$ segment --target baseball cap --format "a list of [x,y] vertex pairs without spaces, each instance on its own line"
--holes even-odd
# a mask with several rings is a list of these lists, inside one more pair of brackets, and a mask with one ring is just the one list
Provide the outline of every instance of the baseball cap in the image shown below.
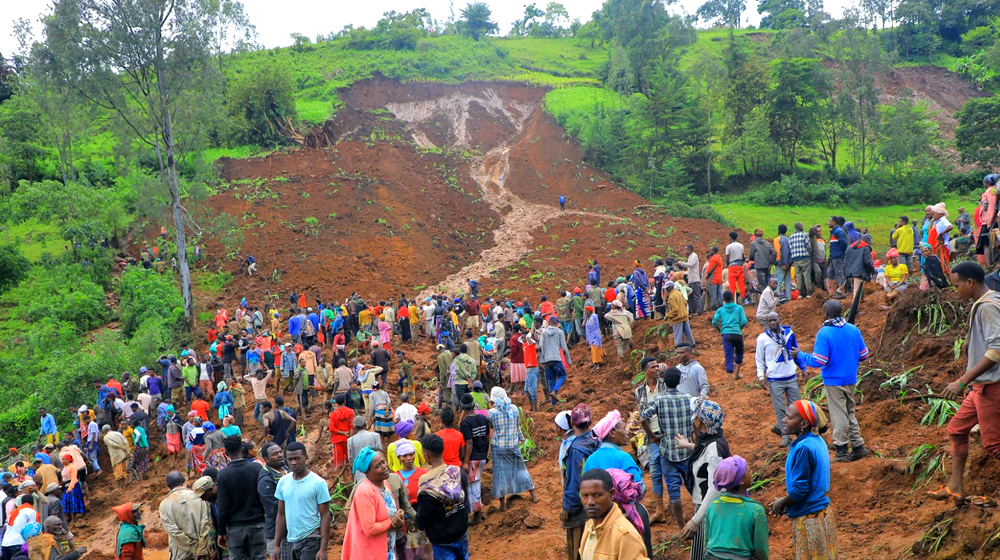
[[192,486],[192,490],[195,496],[200,498],[207,491],[214,487],[214,481],[208,476],[203,476],[196,480]]

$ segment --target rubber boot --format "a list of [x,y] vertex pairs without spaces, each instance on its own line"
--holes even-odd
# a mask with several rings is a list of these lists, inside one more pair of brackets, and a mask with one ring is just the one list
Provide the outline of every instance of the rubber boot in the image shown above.
[[850,460],[855,461],[869,456],[870,453],[863,444],[862,446],[852,449]]
[[842,462],[848,462],[852,461],[851,455],[848,451],[848,445],[834,445],[836,453],[833,462],[837,463]]

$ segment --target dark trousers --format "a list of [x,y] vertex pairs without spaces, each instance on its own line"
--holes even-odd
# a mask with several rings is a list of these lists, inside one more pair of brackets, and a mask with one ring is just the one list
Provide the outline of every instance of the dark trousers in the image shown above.
[[744,356],[744,339],[742,335],[732,334],[723,334],[722,337],[725,359],[725,367],[727,373],[733,373],[734,369],[734,364],[742,364]]
[[308,537],[296,542],[283,541],[280,546],[281,558],[285,560],[315,560],[320,547],[321,539],[316,530],[317,535]]
[[697,314],[703,312],[703,294],[702,287],[700,282],[692,282],[688,284],[691,290],[688,301],[689,314]]
[[266,541],[263,524],[244,526],[228,526],[228,534],[229,556],[230,560],[266,560]]

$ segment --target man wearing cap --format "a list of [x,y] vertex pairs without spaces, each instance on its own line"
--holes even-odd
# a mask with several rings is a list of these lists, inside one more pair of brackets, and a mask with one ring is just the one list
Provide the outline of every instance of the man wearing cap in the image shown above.
[[566,450],[562,475],[563,485],[563,504],[560,519],[566,532],[568,560],[580,560],[579,550],[587,517],[580,499],[580,481],[586,460],[600,445],[590,427],[592,414],[588,405],[580,403],[571,411],[570,420],[575,436]]
[[[61,485],[56,482],[48,484],[45,488],[45,497],[47,504],[48,516],[55,516],[60,520],[62,529],[68,533],[68,526],[62,506]],[[60,540],[69,540],[62,537]]]
[[184,486],[184,475],[177,471],[172,471],[165,477],[169,492],[158,506],[159,515],[164,530],[168,536],[168,545],[170,560],[184,560],[207,559],[210,555],[212,549],[210,508],[208,503],[196,496],[194,492]]
[[[355,434],[349,438],[347,442],[348,454],[348,461],[351,465],[363,448],[369,447],[374,450],[379,451],[383,450],[381,437],[377,433],[366,430],[367,424],[365,416],[356,416],[353,422]],[[365,473],[355,472],[355,482],[359,481],[365,477]]]
[[442,345],[438,343],[437,348],[439,352],[437,359],[437,364],[438,404],[438,408],[442,407],[446,403],[451,403],[452,399],[452,390],[449,384],[451,366],[454,358],[451,352]]

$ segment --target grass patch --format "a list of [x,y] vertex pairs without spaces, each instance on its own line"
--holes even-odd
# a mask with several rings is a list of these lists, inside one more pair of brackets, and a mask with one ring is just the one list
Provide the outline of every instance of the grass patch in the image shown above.
[[227,157],[235,159],[246,159],[260,155],[267,151],[258,146],[247,145],[229,148],[223,147],[206,149],[203,153],[204,162],[211,163],[223,157]]
[[[777,235],[777,226],[782,223],[788,225],[790,230],[795,222],[802,222],[807,228],[811,225],[821,224],[826,233],[826,225],[831,215],[843,215],[849,221],[853,221],[860,231],[867,227],[872,237],[875,250],[882,254],[889,249],[889,231],[900,216],[906,215],[919,226],[919,222],[923,217],[925,202],[908,205],[898,205],[878,207],[847,208],[841,207],[836,208],[807,206],[763,206],[741,203],[709,203],[717,212],[743,230],[751,232],[756,228],[762,228],[769,238]],[[959,206],[965,206],[968,211],[976,206],[978,200],[972,196],[962,197],[950,193],[943,200],[954,217]]]
[[233,276],[230,272],[221,271],[217,272],[192,272],[192,281],[194,286],[200,291],[210,296],[214,297],[220,294],[229,282],[232,280]]
[[10,226],[9,231],[0,230],[0,240],[19,246],[25,257],[33,263],[38,263],[42,254],[47,253],[56,256],[65,252],[67,243],[60,235],[58,226],[54,224],[43,224],[33,218],[17,225]]

